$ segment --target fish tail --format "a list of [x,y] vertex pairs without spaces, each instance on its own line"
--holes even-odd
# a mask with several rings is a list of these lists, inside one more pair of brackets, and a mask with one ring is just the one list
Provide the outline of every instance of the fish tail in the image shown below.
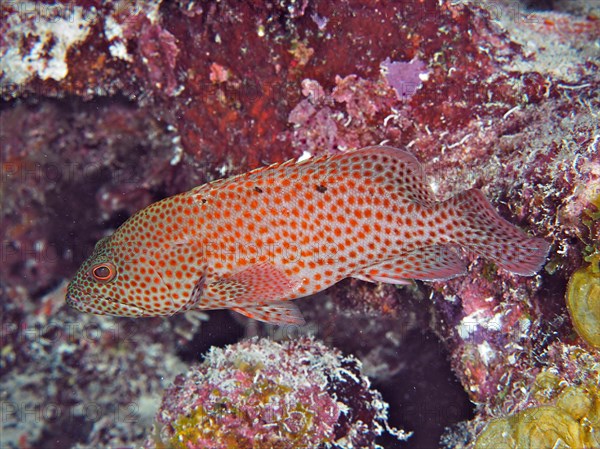
[[502,218],[493,207],[481,191],[477,189],[471,189],[457,195],[443,203],[442,208],[450,217],[448,223],[451,229],[450,236],[452,241],[477,254],[491,260],[500,267],[513,273],[525,276],[529,276],[538,272],[545,262],[549,249],[549,244],[543,239],[528,236],[518,228]]

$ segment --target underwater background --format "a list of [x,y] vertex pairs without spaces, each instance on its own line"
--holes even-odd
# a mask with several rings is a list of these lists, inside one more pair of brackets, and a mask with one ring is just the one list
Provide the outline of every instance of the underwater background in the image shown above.
[[[169,448],[245,449],[332,448],[443,448],[600,447],[600,97],[600,5],[590,1],[292,0],[270,1],[134,1],[18,2],[1,2],[0,31],[1,252],[0,449]],[[210,181],[289,159],[336,153],[381,143],[407,149],[421,161],[432,189],[440,200],[472,187],[480,188],[504,218],[553,245],[545,267],[534,277],[515,276],[470,255],[468,275],[447,281],[395,286],[348,279],[315,296],[296,301],[308,323],[304,326],[270,326],[227,311],[191,312],[171,317],[137,319],[83,314],[65,306],[65,286],[99,239],[110,234],[133,213],[155,201]]]

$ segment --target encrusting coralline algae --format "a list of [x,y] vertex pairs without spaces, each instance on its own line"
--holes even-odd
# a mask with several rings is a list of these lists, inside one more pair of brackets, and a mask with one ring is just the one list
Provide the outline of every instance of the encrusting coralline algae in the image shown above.
[[154,436],[148,439],[145,449],[261,449],[330,448],[334,449],[377,448],[374,438],[388,432],[403,441],[411,434],[389,428],[387,420],[387,404],[383,402],[380,393],[370,388],[370,381],[362,375],[360,361],[350,356],[344,357],[337,351],[309,338],[279,343],[264,339],[245,341],[222,349],[213,348],[202,363],[175,379],[174,385],[166,391],[154,428]]

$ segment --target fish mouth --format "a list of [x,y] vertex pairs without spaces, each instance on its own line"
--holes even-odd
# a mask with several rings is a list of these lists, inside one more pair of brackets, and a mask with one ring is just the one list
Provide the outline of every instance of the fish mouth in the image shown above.
[[[81,312],[99,315],[108,315],[124,317],[134,317],[149,316],[148,311],[141,307],[122,303],[106,296],[86,294],[81,290],[75,287],[68,288],[66,296],[66,304],[71,307]],[[74,294],[78,295],[75,298]]]

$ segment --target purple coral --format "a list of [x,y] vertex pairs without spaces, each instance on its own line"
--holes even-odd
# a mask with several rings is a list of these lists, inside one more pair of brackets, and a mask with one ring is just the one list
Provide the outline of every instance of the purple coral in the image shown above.
[[146,67],[148,78],[153,88],[163,92],[170,96],[175,95],[177,88],[177,81],[175,73],[175,67],[178,55],[180,51],[177,45],[176,39],[169,31],[162,29],[156,25],[151,25],[147,24],[142,29],[139,46],[140,53],[144,61],[146,61]]
[[236,448],[276,448],[319,447],[324,444],[337,448],[375,448],[375,438],[387,430],[401,440],[409,436],[403,432],[394,430],[387,425],[387,407],[378,392],[370,389],[369,381],[362,375],[360,362],[309,338],[279,343],[266,339],[245,341],[222,349],[212,348],[203,363],[176,378],[174,386],[167,390],[157,417],[157,433],[146,442],[146,448],[227,449],[234,444]]
[[401,62],[391,61],[388,56],[381,64],[382,71],[388,83],[395,91],[398,99],[405,100],[414,94],[421,86],[423,81],[427,76],[426,65],[421,61],[414,59],[408,62]]

